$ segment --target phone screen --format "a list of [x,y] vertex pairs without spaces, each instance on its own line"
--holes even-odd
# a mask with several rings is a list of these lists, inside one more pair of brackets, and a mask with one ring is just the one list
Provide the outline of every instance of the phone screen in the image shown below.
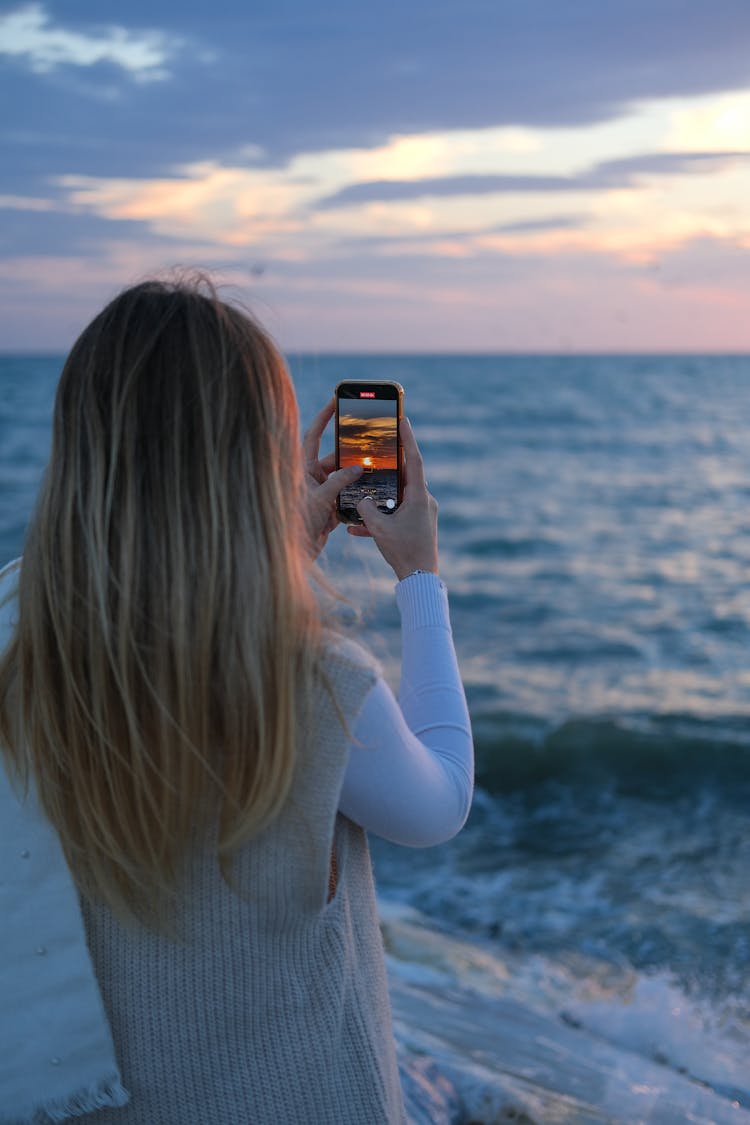
[[361,522],[355,507],[366,495],[371,495],[380,510],[386,513],[395,511],[401,499],[400,448],[398,426],[401,414],[402,389],[395,383],[363,383],[351,382],[339,384],[336,390],[337,465],[341,468],[356,464],[363,466],[362,476],[353,484],[343,489],[339,497],[339,511],[341,518],[348,522]]

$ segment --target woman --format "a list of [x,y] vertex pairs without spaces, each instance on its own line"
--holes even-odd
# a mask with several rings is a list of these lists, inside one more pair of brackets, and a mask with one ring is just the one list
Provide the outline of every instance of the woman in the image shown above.
[[242,312],[220,301],[207,284],[147,282],[121,294],[83,332],[65,364],[56,399],[51,457],[21,563],[5,569],[1,584],[0,738],[6,767],[0,819],[13,836],[6,863],[10,897],[0,993],[6,997],[0,1043],[0,1122],[46,1113],[125,1125],[299,1122],[383,1125],[404,1120],[365,829],[412,846],[436,843],[458,832],[468,812],[473,775],[471,736],[451,638],[445,590],[437,575],[436,504],[426,489],[419,452],[408,422],[401,429],[406,462],[404,503],[392,517],[363,502],[364,526],[394,570],[403,624],[403,676],[398,704],[366,652],[325,626],[311,586],[315,556],[335,522],[335,496],[355,475],[317,454],[332,405],[322,409],[299,450],[295,395],[283,362],[265,333]]

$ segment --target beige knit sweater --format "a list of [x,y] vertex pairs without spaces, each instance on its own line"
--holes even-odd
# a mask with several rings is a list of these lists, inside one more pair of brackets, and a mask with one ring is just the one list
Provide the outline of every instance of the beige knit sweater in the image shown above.
[[[383,953],[365,832],[336,813],[346,758],[347,738],[327,693],[321,692],[312,729],[306,733],[290,799],[274,824],[244,849],[235,865],[236,892],[223,881],[210,847],[192,862],[179,898],[178,923],[183,938],[178,942],[144,929],[122,926],[101,905],[82,904],[89,945],[111,1027],[123,1081],[132,1096],[129,1106],[85,1116],[79,1120],[104,1125],[393,1125],[405,1120],[396,1062]],[[375,676],[367,657],[355,646],[341,644],[331,654],[327,670],[334,693],[350,727]],[[335,848],[338,881],[335,897],[327,902],[332,841]]]

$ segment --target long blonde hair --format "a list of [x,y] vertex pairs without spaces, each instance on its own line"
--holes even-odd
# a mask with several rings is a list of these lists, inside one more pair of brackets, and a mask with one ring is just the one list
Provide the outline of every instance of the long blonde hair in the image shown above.
[[174,889],[181,864],[209,817],[219,815],[218,851],[223,861],[276,815],[288,794],[295,765],[297,729],[316,682],[320,623],[309,581],[296,399],[288,372],[270,339],[243,311],[221,301],[207,281],[138,284],[112,301],[77,340],[64,367],[56,398],[50,461],[27,538],[20,578],[18,629],[0,664],[0,735],[10,767],[34,783],[43,807],[59,834],[72,871],[84,891],[100,897],[122,915],[147,914]]

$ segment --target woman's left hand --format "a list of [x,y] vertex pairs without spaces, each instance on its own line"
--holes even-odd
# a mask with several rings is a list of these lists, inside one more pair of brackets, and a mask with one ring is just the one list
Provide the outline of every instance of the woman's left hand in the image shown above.
[[356,481],[363,472],[361,465],[335,470],[335,454],[331,453],[321,458],[319,453],[322,436],[335,411],[335,404],[332,398],[319,412],[304,435],[302,444],[304,468],[309,488],[306,509],[306,517],[312,552],[315,558],[323,548],[331,531],[337,526],[336,500],[343,487]]

